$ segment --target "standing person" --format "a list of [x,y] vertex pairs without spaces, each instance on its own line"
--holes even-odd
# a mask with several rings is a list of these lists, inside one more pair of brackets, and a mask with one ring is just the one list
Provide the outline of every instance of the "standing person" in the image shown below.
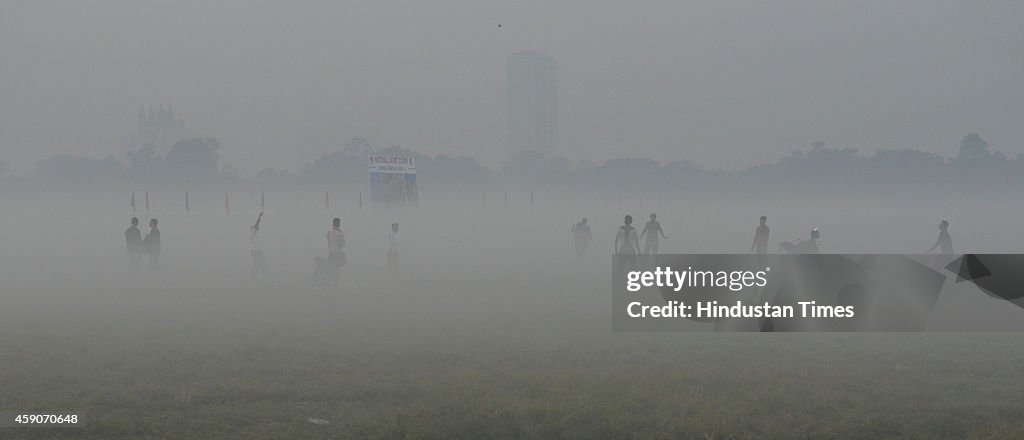
[[636,269],[637,255],[640,249],[638,236],[635,228],[631,226],[633,219],[631,215],[626,215],[624,219],[624,225],[618,229],[615,239],[615,251],[617,255],[617,260],[619,264],[619,271]]
[[160,232],[158,228],[158,221],[156,218],[152,218],[149,222],[150,231],[142,242],[148,256],[148,260],[150,269],[154,276],[158,276],[162,273],[159,264],[159,260],[161,252],[161,239]]
[[582,262],[589,244],[593,241],[591,230],[587,218],[582,218],[581,221],[571,227],[571,231],[573,234],[575,249],[578,262]]
[[251,266],[250,279],[262,272],[265,277],[269,272],[269,268],[262,250],[261,241],[259,236],[261,223],[263,212],[261,212],[258,217],[254,225],[250,227],[250,241]]
[[667,239],[667,237],[664,233],[660,224],[656,219],[656,214],[652,213],[650,216],[650,220],[646,224],[639,237],[643,238],[646,234],[646,238],[644,246],[644,255],[646,256],[657,255],[659,251],[659,237]]
[[399,269],[399,260],[398,241],[399,223],[392,223],[390,232],[389,233],[389,248],[387,254],[387,260],[389,271],[392,275],[397,276]]
[[938,227],[940,231],[939,235],[935,244],[929,249],[927,253],[930,253],[939,247],[940,253],[935,257],[934,264],[937,267],[945,267],[952,259],[953,249],[952,240],[948,230],[949,224],[947,220],[942,220]]
[[942,220],[938,227],[940,231],[939,235],[935,244],[929,249],[927,253],[931,253],[937,248],[939,248],[941,254],[953,254],[953,249],[951,237],[948,231],[949,224],[947,220]]
[[137,273],[138,267],[141,262],[143,250],[142,239],[141,232],[138,227],[139,219],[136,217],[132,217],[130,226],[126,229],[125,234],[126,243],[129,260],[129,278],[134,279]]
[[768,244],[770,233],[770,228],[766,225],[767,217],[762,215],[759,219],[760,223],[756,230],[755,235],[751,246],[751,250],[756,252],[763,260],[767,253]]
[[334,218],[332,222],[332,229],[327,233],[328,249],[328,263],[330,271],[329,287],[336,288],[340,286],[341,269],[346,263],[346,256],[343,250],[345,243],[345,237],[340,228],[341,224],[339,218]]

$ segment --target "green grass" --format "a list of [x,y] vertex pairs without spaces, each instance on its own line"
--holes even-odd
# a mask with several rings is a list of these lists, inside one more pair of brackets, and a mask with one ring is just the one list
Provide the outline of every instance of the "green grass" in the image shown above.
[[[179,439],[382,438],[550,438],[583,439],[661,438],[726,439],[1024,438],[1024,348],[1017,334],[611,334],[609,316],[601,307],[575,308],[565,304],[531,310],[529,301],[500,300],[500,308],[483,308],[484,301],[468,306],[480,313],[467,315],[424,298],[405,299],[384,288],[349,297],[301,291],[245,297],[245,292],[229,291],[209,298],[147,298],[112,310],[44,307],[4,315],[0,328],[0,410],[78,411],[87,426],[71,428],[0,428],[0,438]],[[331,421],[323,427],[306,421],[312,417]]]

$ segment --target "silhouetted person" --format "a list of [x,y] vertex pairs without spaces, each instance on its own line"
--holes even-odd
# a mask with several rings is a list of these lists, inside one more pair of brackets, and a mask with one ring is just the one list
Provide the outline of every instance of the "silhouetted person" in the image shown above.
[[618,229],[615,240],[615,251],[618,255],[619,271],[635,269],[637,257],[640,248],[638,236],[635,228],[631,226],[633,220],[631,215],[626,215],[624,219],[624,225]]
[[656,214],[652,213],[650,216],[650,220],[645,224],[644,228],[640,234],[640,238],[646,237],[643,254],[646,256],[653,255],[657,255],[659,251],[659,237],[667,239],[667,237],[664,233],[660,224],[656,219]]
[[392,223],[390,232],[389,233],[389,248],[387,254],[387,261],[390,274],[397,276],[399,269],[399,260],[398,241],[399,223]]
[[345,237],[340,228],[341,224],[339,218],[334,218],[332,224],[332,229],[327,233],[328,249],[328,264],[331,275],[329,278],[329,287],[336,288],[340,286],[341,269],[346,263],[346,256],[343,250],[345,243]]
[[134,279],[137,273],[138,267],[141,262],[142,255],[144,252],[143,243],[141,232],[138,227],[139,220],[136,216],[131,219],[131,225],[125,230],[125,235],[127,251],[129,258],[129,278]]
[[953,249],[951,237],[948,231],[949,222],[943,219],[938,226],[940,232],[936,242],[928,251],[929,254],[939,247],[941,254],[953,254]]
[[589,226],[587,218],[582,218],[581,221],[573,225],[570,230],[573,234],[575,250],[576,250],[577,261],[582,262],[584,258],[586,251],[593,239],[590,226]]
[[815,254],[819,253],[819,246],[818,241],[820,237],[819,229],[815,228],[810,232],[810,238],[806,240],[798,240],[795,242],[784,242],[780,244],[783,249],[792,254]]
[[159,260],[161,253],[161,239],[160,232],[158,228],[158,220],[154,218],[149,221],[150,231],[143,240],[143,244],[146,251],[151,272],[155,275],[159,275],[161,271],[160,269]]
[[756,252],[758,255],[763,256],[767,254],[768,245],[770,233],[770,228],[766,225],[767,217],[762,215],[759,219],[760,223],[756,230],[755,235],[751,246],[751,250]]
[[250,240],[251,268],[250,277],[254,277],[261,273],[265,276],[269,273],[269,268],[262,250],[261,242],[259,234],[263,214],[261,211],[254,225],[250,226]]

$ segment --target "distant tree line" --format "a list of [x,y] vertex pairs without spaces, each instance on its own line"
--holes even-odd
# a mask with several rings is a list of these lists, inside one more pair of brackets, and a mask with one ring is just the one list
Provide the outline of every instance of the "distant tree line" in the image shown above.
[[[470,156],[427,155],[397,146],[374,148],[363,138],[352,139],[335,151],[321,156],[294,171],[266,168],[244,179],[232,166],[221,163],[219,152],[220,144],[215,138],[192,138],[176,142],[164,156],[157,155],[151,146],[129,152],[122,161],[110,156],[95,158],[62,154],[38,162],[34,181],[48,185],[101,186],[126,184],[153,186],[188,186],[195,188],[254,183],[266,187],[365,185],[367,181],[367,156],[371,153],[414,157],[422,190],[505,189],[569,190],[579,192],[705,192],[726,191],[757,195],[781,191],[801,193],[856,191],[914,192],[931,191],[974,193],[1023,188],[1024,184],[1024,154],[1012,158],[992,149],[978,134],[970,133],[961,140],[959,154],[952,158],[912,149],[880,150],[870,155],[862,155],[854,148],[832,148],[819,141],[775,162],[737,170],[708,169],[687,159],[663,163],[647,158],[617,158],[598,163],[588,160],[573,163],[569,158],[526,151],[509,158],[496,170],[489,169]],[[0,184],[9,173],[6,165],[0,162]]]

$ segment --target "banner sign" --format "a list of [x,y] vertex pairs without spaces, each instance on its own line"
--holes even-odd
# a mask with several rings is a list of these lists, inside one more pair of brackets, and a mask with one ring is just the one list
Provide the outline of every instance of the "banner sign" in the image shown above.
[[416,174],[416,169],[413,157],[401,156],[369,155],[369,169],[371,173],[391,173]]
[[371,194],[371,203],[375,206],[418,206],[418,190],[415,163],[413,157],[401,156],[369,155],[369,171]]

